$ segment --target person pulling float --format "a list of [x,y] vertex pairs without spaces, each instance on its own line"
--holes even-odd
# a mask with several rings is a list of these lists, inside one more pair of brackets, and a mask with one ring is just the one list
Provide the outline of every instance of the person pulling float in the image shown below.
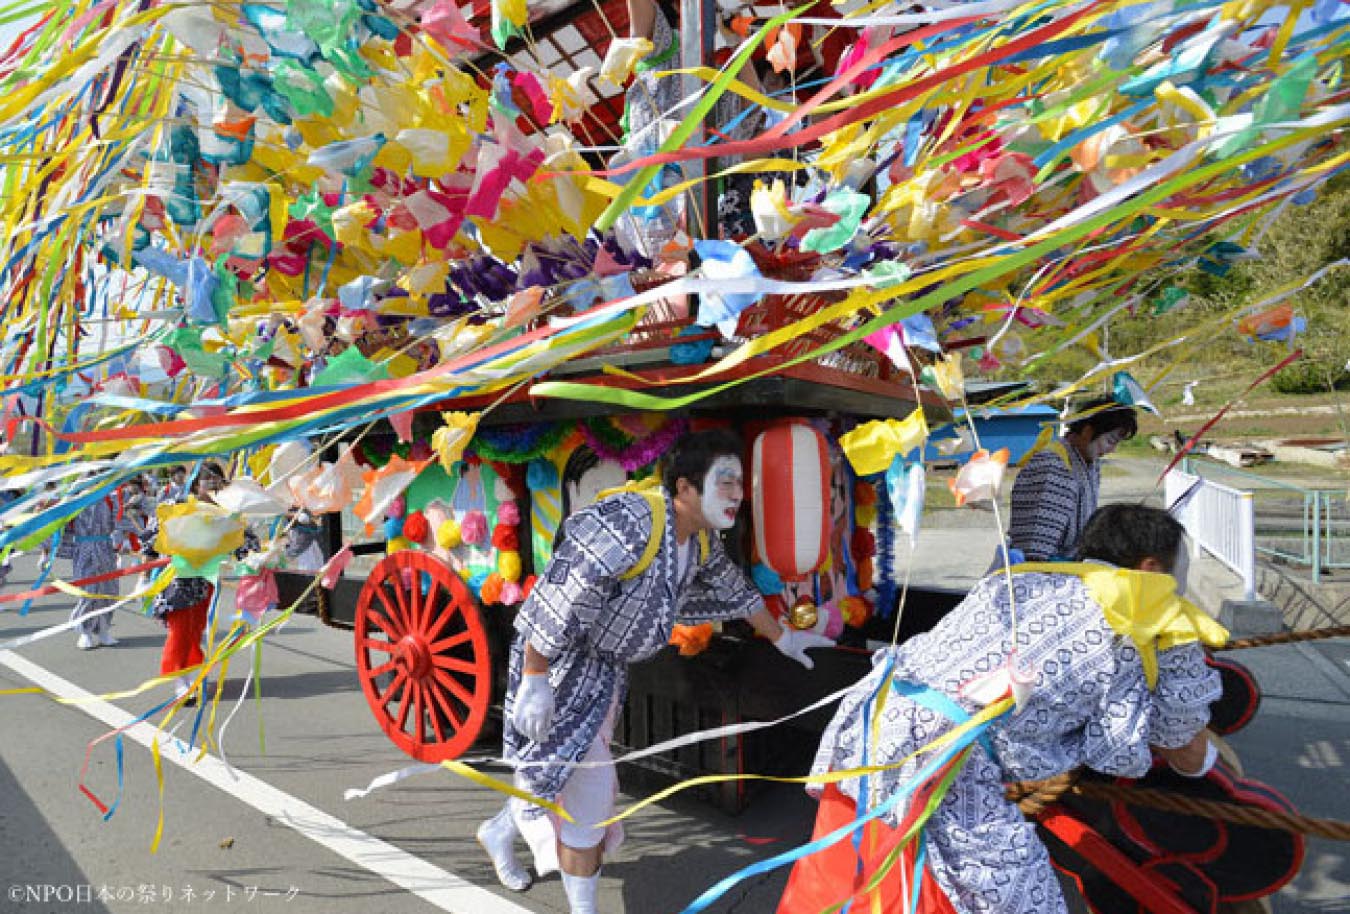
[[1067,910],[1045,846],[1004,790],[1007,783],[1048,779],[1082,766],[1111,775],[1140,778],[1151,769],[1155,752],[1182,776],[1201,777],[1214,765],[1218,751],[1205,732],[1211,705],[1221,692],[1219,674],[1206,664],[1204,647],[1225,643],[1228,632],[1184,598],[1186,555],[1182,526],[1166,512],[1146,506],[1115,504],[1099,509],[1085,527],[1079,563],[1025,565],[987,576],[932,631],[875,653],[873,671],[849,691],[822,737],[808,790],[819,800],[813,851],[796,862],[777,914],[815,914],[852,900],[854,910],[935,914],[1053,914]]

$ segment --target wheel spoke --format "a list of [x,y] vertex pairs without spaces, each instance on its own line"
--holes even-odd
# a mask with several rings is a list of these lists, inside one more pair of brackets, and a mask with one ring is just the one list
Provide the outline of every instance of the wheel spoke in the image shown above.
[[[417,731],[412,737],[420,743],[427,741],[427,718],[432,717],[432,729],[440,730],[435,725],[435,714],[428,714],[427,711],[431,710],[427,705],[427,691],[420,682],[413,682],[413,702],[417,710],[413,712],[417,717]],[[436,742],[440,744],[441,738],[437,732]]]
[[440,654],[459,645],[471,640],[473,632],[467,629],[459,633],[437,642],[432,643],[429,647],[430,652],[434,654]]
[[400,613],[390,602],[384,586],[384,582],[380,581],[374,588],[374,592],[383,606],[385,611],[383,615],[373,612],[369,613],[370,618],[394,640],[400,639],[404,635],[404,630],[400,623]]
[[439,668],[456,672],[475,677],[478,675],[478,667],[474,663],[450,657],[437,656],[433,656],[432,660],[434,665]]
[[442,588],[439,579],[433,574],[426,575],[429,584],[426,595],[426,603],[428,607],[436,606],[439,594]]
[[447,602],[441,607],[433,603],[428,609],[428,623],[425,630],[425,635],[428,641],[432,641],[439,636],[449,621],[459,615],[457,608],[453,603]]
[[462,703],[467,707],[474,707],[473,695],[451,676],[440,669],[433,669],[434,679],[448,690]]
[[[417,683],[410,679],[405,679],[409,686],[403,691],[396,723],[397,729],[402,732],[406,732],[407,722],[412,705],[412,701],[417,687]],[[416,735],[420,738],[420,732]]]
[[[433,685],[429,685],[426,689],[442,713],[449,721],[454,731],[458,732],[465,726],[463,722],[450,706],[441,689],[437,688]],[[439,720],[433,713],[433,720]],[[446,741],[442,735],[440,741]]]
[[403,569],[396,566],[394,571],[391,575],[391,581],[394,585],[393,593],[399,609],[400,617],[405,624],[405,632],[412,621],[407,598],[404,590]]
[[372,668],[367,675],[369,678],[374,679],[384,674],[393,672],[399,662],[399,658],[395,657],[377,667]]
[[395,692],[408,683],[408,677],[405,670],[400,669],[396,674],[389,687],[379,698],[379,706],[387,710],[389,703],[395,699]]
[[359,648],[366,650],[391,654],[395,652],[396,646],[391,642],[368,638],[361,638],[359,644]]
[[409,630],[415,632],[421,632],[426,624],[423,615],[422,584],[423,573],[414,566],[407,573],[409,580],[408,592]]

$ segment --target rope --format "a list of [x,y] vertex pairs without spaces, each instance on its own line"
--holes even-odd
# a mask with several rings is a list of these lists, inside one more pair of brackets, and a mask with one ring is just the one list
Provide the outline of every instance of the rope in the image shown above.
[[1092,799],[1125,803],[1136,806],[1227,822],[1231,824],[1287,831],[1339,841],[1350,841],[1350,822],[1316,818],[1299,814],[1241,805],[1229,802],[1194,798],[1158,789],[1085,782],[1074,785],[1071,789],[1073,793]]
[[1018,805],[1024,815],[1034,818],[1067,793],[1105,802],[1117,802],[1167,812],[1220,821],[1235,825],[1280,830],[1339,841],[1350,841],[1350,823],[1220,801],[1189,797],[1169,791],[1133,786],[1115,785],[1092,781],[1078,781],[1075,772],[1042,781],[1020,782],[1005,786],[1005,795]]
[[1344,637],[1350,636],[1350,624],[1335,627],[1295,632],[1288,632],[1247,638],[1231,641],[1215,650],[1223,651],[1236,650],[1271,645]]
[[1005,785],[1005,794],[1007,798],[1017,804],[1022,813],[1029,818],[1036,818],[1049,806],[1056,802],[1062,795],[1073,787],[1078,775],[1076,771],[1040,781],[1024,781]]

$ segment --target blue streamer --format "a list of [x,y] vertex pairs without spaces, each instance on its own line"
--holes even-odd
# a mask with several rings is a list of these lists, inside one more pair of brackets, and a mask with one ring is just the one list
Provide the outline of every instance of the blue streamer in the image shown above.
[[702,894],[682,910],[680,914],[696,914],[706,909],[737,884],[747,879],[795,862],[835,844],[849,836],[858,829],[890,812],[899,802],[940,771],[978,738],[992,721],[987,721],[982,725],[967,732],[948,745],[940,755],[927,765],[883,803],[851,823],[806,844],[743,868],[721,880]]
[[[118,808],[123,793],[124,783],[124,760],[122,735],[120,731],[115,738],[117,780],[118,784],[116,796],[103,817],[104,821],[109,820]],[[123,730],[145,721],[171,704],[173,700],[167,700],[155,706],[127,725]]]

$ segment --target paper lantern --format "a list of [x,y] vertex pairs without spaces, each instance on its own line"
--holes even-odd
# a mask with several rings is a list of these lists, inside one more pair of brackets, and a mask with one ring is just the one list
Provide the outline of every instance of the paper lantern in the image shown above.
[[760,559],[784,580],[800,580],[821,567],[828,556],[830,525],[830,469],[825,438],[811,426],[794,423],[771,427],[756,438],[753,446],[751,484],[755,546]]

